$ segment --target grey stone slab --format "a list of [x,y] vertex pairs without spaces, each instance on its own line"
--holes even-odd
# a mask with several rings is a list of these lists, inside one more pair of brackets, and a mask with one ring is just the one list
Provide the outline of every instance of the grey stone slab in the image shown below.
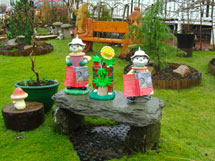
[[159,123],[162,117],[162,109],[164,106],[164,102],[158,98],[152,97],[148,101],[142,97],[136,99],[136,103],[128,103],[122,92],[115,91],[116,93],[116,99],[109,101],[102,101],[94,100],[90,99],[88,95],[71,95],[65,94],[63,90],[61,90],[53,96],[56,106],[62,108],[67,109],[75,114],[85,116],[95,116],[106,119],[115,121],[121,123],[136,127],[143,127],[154,124]]

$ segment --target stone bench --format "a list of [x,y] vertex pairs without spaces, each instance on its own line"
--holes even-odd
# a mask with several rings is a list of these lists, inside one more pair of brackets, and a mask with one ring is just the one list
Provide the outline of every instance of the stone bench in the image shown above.
[[54,118],[54,124],[55,130],[61,133],[67,134],[71,134],[75,130],[79,128],[82,124],[85,116],[94,116],[106,119],[115,121],[121,124],[125,124],[131,126],[125,141],[125,147],[131,151],[138,151],[145,152],[158,144],[159,139],[160,135],[160,121],[162,117],[162,109],[164,106],[164,102],[157,98],[153,97],[148,101],[142,97],[137,98],[135,103],[128,103],[122,92],[116,91],[116,99],[109,101],[98,101],[90,99],[88,95],[69,95],[65,94],[63,90],[61,90],[53,96],[56,106],[53,114]]

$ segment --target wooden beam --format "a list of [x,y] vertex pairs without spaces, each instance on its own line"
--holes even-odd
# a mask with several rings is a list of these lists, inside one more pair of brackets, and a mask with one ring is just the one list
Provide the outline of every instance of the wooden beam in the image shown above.
[[90,37],[84,37],[80,38],[84,41],[95,42],[112,43],[114,43],[123,44],[124,42],[124,40],[123,39],[119,39],[105,38]]
[[103,21],[93,21],[93,32],[105,32],[120,33],[127,33],[128,31],[128,24],[126,22],[122,22],[120,21],[116,22],[112,21],[113,22]]

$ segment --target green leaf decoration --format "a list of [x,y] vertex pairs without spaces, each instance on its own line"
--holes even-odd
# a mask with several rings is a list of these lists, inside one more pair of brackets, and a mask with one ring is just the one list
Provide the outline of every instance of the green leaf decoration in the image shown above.
[[105,77],[104,80],[104,82],[106,86],[110,86],[111,82],[112,84],[112,79],[109,78],[111,77]]
[[100,78],[102,77],[97,77],[92,81],[95,83],[96,87],[104,87],[108,86],[112,83],[112,79],[109,78],[111,77]]
[[97,74],[100,76],[106,76],[108,72],[107,70],[103,68],[99,68]]
[[115,58],[114,58],[110,60],[104,59],[102,59],[106,64],[108,68],[113,66],[115,63]]
[[93,62],[97,62],[101,63],[101,60],[99,56],[97,55],[95,56],[93,56],[92,60]]

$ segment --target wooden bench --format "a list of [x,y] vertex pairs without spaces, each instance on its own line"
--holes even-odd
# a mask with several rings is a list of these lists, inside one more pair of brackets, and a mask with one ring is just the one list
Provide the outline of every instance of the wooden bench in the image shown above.
[[[128,32],[128,24],[127,22],[119,21],[96,21],[88,20],[88,25],[87,23],[85,29],[86,33],[84,33],[78,34],[80,39],[86,43],[86,46],[84,52],[88,52],[92,46],[92,42],[96,42],[111,43],[123,44],[124,43],[124,39],[110,38],[104,38],[94,37],[93,34],[95,32],[99,32],[116,33],[124,33],[124,34]],[[77,33],[77,27],[75,30],[75,37]]]

